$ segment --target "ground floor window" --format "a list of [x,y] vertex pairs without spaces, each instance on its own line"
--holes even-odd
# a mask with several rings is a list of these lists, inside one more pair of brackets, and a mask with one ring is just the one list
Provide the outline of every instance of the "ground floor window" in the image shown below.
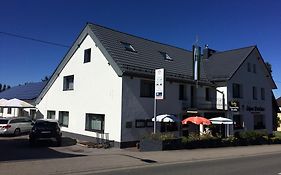
[[8,108],[7,110],[7,114],[11,114],[12,108]]
[[265,129],[264,116],[262,115],[254,115],[254,129]]
[[50,110],[48,110],[47,113],[47,119],[55,119],[55,113],[57,112]]
[[243,120],[242,115],[233,115],[234,129],[243,129]]
[[104,133],[104,119],[105,115],[99,114],[91,114],[87,113],[86,115],[85,130],[90,131],[98,132],[100,133]]
[[0,107],[0,113],[3,113],[3,109],[4,108]]
[[67,111],[59,111],[59,123],[61,126],[68,127],[69,123],[69,112]]

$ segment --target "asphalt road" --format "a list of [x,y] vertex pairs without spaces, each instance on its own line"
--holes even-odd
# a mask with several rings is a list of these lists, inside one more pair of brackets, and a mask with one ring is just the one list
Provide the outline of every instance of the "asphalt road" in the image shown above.
[[281,153],[276,154],[264,155],[246,157],[229,159],[213,160],[194,162],[180,163],[150,166],[119,170],[110,171],[96,172],[93,174],[106,175],[113,175],[111,174],[118,175],[150,175],[148,174],[155,175],[276,175],[281,174]]

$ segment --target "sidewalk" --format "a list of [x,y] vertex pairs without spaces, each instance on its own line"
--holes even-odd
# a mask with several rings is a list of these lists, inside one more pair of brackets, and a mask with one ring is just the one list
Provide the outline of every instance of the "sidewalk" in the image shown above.
[[70,158],[52,159],[46,159],[26,161],[6,162],[0,163],[0,174],[19,174],[23,175],[26,174],[30,175],[35,174],[66,174],[77,175],[97,172],[108,171],[115,169],[126,168],[132,168],[146,166],[157,166],[165,164],[170,164],[184,162],[188,162],[210,160],[248,156],[267,154],[281,153],[281,145],[263,145],[261,146],[253,146],[237,147],[219,148],[203,149],[185,150],[150,152],[139,152],[128,150],[123,150],[114,148],[105,150],[103,149],[88,149],[77,146],[70,149],[69,152],[73,151],[84,156]]

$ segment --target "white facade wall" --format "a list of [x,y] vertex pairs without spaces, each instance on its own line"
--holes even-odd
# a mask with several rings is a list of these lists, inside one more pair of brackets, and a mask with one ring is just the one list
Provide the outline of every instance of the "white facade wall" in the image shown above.
[[[44,116],[45,119],[47,116],[47,110],[52,110],[56,111],[56,120],[59,116],[59,111],[69,111],[69,123],[68,127],[62,127],[63,132],[64,131],[88,136],[97,137],[97,133],[85,130],[86,113],[101,114],[105,115],[104,133],[109,133],[109,139],[120,142],[121,138],[121,110],[122,88],[122,78],[117,76],[117,75],[104,56],[98,47],[96,47],[94,42],[90,36],[88,35],[63,69],[51,87],[37,106],[39,110]],[[63,76],[74,75],[74,90],[63,91]],[[87,63],[84,63],[84,50],[91,48],[91,61]]]
[[[240,112],[229,112],[229,117],[233,117],[233,115],[238,114],[242,115],[242,118],[244,122],[244,130],[254,130],[254,115],[259,114],[264,115],[265,125],[268,132],[272,133],[272,100],[271,91],[272,89],[264,71],[263,65],[258,60],[259,55],[256,49],[246,60],[241,66],[231,79],[227,83],[227,97],[229,102],[233,99],[232,92],[233,92],[232,85],[233,83],[237,83],[242,85],[242,94],[243,98],[237,98],[240,104]],[[247,110],[247,105],[252,107],[256,106],[265,108],[265,111],[251,111],[251,112]],[[257,100],[253,100],[253,86],[257,87]],[[265,100],[261,100],[261,88],[265,88]],[[247,67],[248,62],[251,66],[251,72],[248,72]],[[256,66],[256,73],[253,73],[253,64],[257,65]]]
[[[154,114],[154,98],[140,97],[140,86],[141,80],[145,80],[145,78],[132,77],[127,77],[123,76],[123,85],[122,108],[122,141],[134,141],[140,139],[147,134],[152,132],[154,128],[135,128],[135,120],[140,119],[152,119]],[[157,115],[164,114],[171,114],[178,115],[184,113],[183,107],[190,107],[190,90],[191,84],[185,84],[186,88],[187,100],[179,100],[179,85],[183,83],[181,83],[166,81],[165,84],[165,100],[157,100]],[[197,91],[194,95],[194,98],[200,97],[198,103],[201,104],[207,104],[212,102],[205,102],[205,86],[200,86],[196,89],[196,85],[193,85]],[[126,128],[126,122],[132,122],[133,125],[132,128]],[[210,92],[212,97],[215,97],[215,88],[210,90]],[[159,130],[159,123],[158,125],[158,132]]]

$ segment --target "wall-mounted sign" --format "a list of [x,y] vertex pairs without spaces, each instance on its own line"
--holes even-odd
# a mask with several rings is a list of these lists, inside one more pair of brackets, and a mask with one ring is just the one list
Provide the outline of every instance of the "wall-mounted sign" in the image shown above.
[[165,80],[165,76],[164,69],[156,69],[155,72],[155,99],[160,100],[164,99],[164,94]]
[[246,110],[252,112],[252,111],[257,112],[266,110],[264,109],[266,108],[259,106],[248,106],[247,105]]
[[240,101],[233,100],[229,102],[229,105],[230,111],[234,111],[235,112],[239,111],[239,105],[240,107],[239,102]]

